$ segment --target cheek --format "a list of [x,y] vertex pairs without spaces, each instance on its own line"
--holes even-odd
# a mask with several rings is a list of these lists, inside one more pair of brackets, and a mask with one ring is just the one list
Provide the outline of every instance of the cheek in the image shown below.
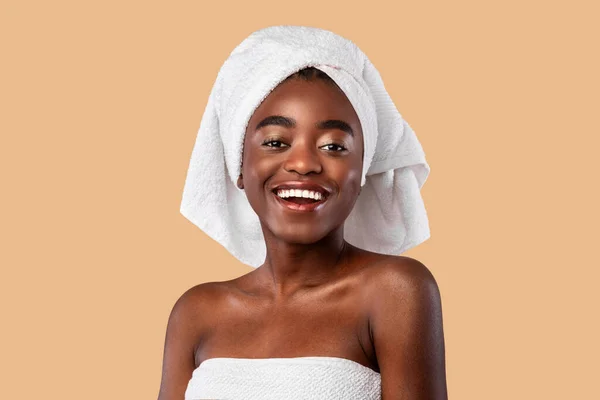
[[344,193],[345,197],[351,199],[360,192],[360,186],[362,174],[362,169],[360,160],[343,167],[339,166],[335,169],[336,173],[331,177],[340,185],[339,190]]
[[360,183],[362,175],[363,161],[362,155],[354,154],[352,158],[349,162],[346,167],[346,172],[347,176],[346,179],[349,184],[356,184],[360,189]]
[[270,177],[273,176],[277,168],[275,163],[267,157],[262,157],[252,154],[248,154],[244,161],[244,164],[242,170],[245,189],[248,194],[252,194],[259,193],[264,190],[264,187]]
[[251,175],[256,179],[260,179],[261,177],[266,178],[266,174],[268,174],[273,168],[273,162],[268,160],[268,158],[254,157],[249,157],[248,166],[253,166],[250,168],[248,168],[247,173]]
[[349,172],[346,179],[347,191],[352,195],[357,195],[360,191],[360,187],[362,172],[360,169],[354,169]]

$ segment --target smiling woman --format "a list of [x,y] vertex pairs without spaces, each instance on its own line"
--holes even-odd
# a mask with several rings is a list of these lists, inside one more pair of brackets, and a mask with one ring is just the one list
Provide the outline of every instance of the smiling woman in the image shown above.
[[[267,246],[270,241],[309,244],[317,242],[329,234],[338,237],[338,247],[343,239],[343,224],[352,210],[359,193],[362,170],[363,142],[360,121],[351,104],[341,89],[330,80],[320,77],[313,80],[301,79],[295,76],[306,76],[315,68],[309,68],[278,85],[256,110],[250,119],[243,147],[242,173],[237,180],[238,188],[244,189],[249,202],[262,224]],[[320,194],[320,201],[303,200],[309,197],[309,190]],[[290,190],[277,195],[276,190]]]
[[191,158],[180,212],[243,262],[255,268],[249,273],[229,281],[201,283],[186,291],[175,304],[168,320],[159,400],[220,398],[243,399],[446,399],[445,356],[440,293],[432,273],[419,261],[398,254],[429,238],[428,222],[420,192],[429,172],[422,148],[410,126],[401,117],[386,92],[375,68],[353,43],[329,31],[305,27],[284,26],[267,28],[253,33],[234,50],[221,69],[206,108]]

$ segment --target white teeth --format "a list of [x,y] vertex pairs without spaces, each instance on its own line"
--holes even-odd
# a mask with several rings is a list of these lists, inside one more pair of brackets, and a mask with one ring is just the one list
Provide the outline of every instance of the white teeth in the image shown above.
[[291,189],[286,189],[282,190],[278,190],[277,195],[282,198],[296,197],[309,198],[319,201],[323,198],[323,195],[319,192],[309,190]]

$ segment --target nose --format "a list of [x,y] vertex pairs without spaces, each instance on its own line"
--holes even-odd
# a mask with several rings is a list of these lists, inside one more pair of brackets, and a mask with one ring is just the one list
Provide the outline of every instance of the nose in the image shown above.
[[318,151],[310,140],[302,141],[297,140],[292,144],[291,149],[286,152],[286,158],[283,166],[286,171],[291,172],[295,172],[302,175],[310,174],[311,172],[318,173],[322,172],[322,166]]

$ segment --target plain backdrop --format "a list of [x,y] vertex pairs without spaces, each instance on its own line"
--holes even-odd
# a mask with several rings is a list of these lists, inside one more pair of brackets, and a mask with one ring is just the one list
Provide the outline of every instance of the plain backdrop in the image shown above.
[[251,2],[107,2],[0,2],[0,220],[1,371],[0,399],[153,399],[158,395],[166,322],[174,302],[187,289],[201,282],[230,279],[251,271],[178,213],[191,151],[206,102],[218,70],[233,48],[254,30],[275,24],[307,25],[329,29],[354,41],[376,65],[394,102],[423,145],[432,172],[422,191],[430,221],[431,239],[405,253],[430,267],[442,292],[449,396],[453,399],[600,399],[597,383],[599,354],[598,297],[599,111],[598,9],[592,1],[515,1],[391,2],[374,0],[358,3],[307,0],[296,2],[259,1]]

